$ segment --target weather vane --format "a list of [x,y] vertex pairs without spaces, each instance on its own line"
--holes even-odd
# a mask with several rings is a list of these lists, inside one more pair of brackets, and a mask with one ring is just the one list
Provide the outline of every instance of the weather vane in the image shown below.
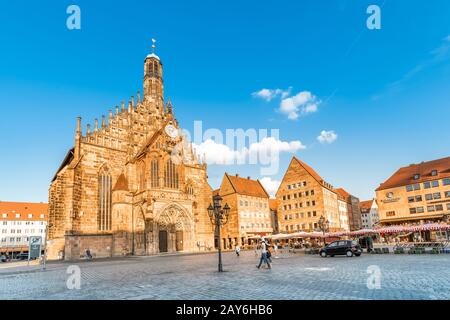
[[155,42],[156,44],[156,39],[152,38],[152,53],[154,53],[156,47]]

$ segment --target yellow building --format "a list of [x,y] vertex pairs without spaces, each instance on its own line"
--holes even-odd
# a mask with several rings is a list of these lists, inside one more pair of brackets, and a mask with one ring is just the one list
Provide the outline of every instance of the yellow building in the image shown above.
[[450,157],[440,159],[411,165],[406,167],[402,167],[376,189],[376,194],[381,225],[418,224],[416,223],[438,222],[447,221],[450,214]]
[[218,193],[223,197],[223,203],[227,203],[231,207],[228,222],[221,231],[221,244],[223,249],[231,249],[238,245],[243,245],[248,243],[248,237],[256,235],[264,236],[272,234],[273,231],[269,203],[269,196],[259,180],[253,180],[249,178],[243,178],[238,175],[233,176],[225,173],[219,190],[213,192]]
[[293,157],[285,174],[276,195],[278,202],[278,219],[280,232],[284,233],[288,233],[300,231],[313,231],[319,229],[318,221],[322,215],[329,221],[329,231],[342,231],[348,229],[348,223],[344,226],[341,224],[349,219],[341,219],[338,200],[339,195],[332,186],[323,179],[320,175],[304,162],[294,157]]

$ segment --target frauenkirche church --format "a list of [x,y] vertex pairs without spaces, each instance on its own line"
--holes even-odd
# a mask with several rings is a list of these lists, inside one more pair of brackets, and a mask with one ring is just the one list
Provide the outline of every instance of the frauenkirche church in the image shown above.
[[81,128],[81,118],[78,118],[74,147],[67,154],[51,183],[49,190],[49,231],[48,258],[80,259],[88,248],[96,257],[106,257],[128,255],[148,255],[166,252],[210,250],[214,245],[214,232],[206,209],[211,199],[212,191],[207,181],[206,164],[201,162],[179,132],[179,128],[170,99],[165,103],[161,60],[154,54],[154,43],[152,53],[146,57],[144,65],[143,98],[138,92],[137,103],[133,97],[126,108],[124,102],[119,110],[117,106],[114,113],[110,111],[107,119],[103,116],[100,125],[96,119],[93,129],[88,125],[84,135]]

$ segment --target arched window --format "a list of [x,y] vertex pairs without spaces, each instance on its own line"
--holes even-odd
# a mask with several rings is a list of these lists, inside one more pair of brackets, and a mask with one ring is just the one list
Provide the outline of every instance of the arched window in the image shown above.
[[176,165],[170,159],[165,163],[164,170],[164,183],[166,188],[170,188],[177,189],[179,186],[179,178],[178,169]]
[[185,187],[185,192],[190,195],[193,195],[194,193],[194,189],[191,182],[188,182]]
[[112,177],[107,167],[103,166],[99,173],[98,182],[99,197],[98,214],[98,229],[101,231],[106,231],[111,230],[112,206]]
[[151,162],[151,187],[154,188],[158,188],[159,186],[159,166],[158,161],[157,159],[153,159]]

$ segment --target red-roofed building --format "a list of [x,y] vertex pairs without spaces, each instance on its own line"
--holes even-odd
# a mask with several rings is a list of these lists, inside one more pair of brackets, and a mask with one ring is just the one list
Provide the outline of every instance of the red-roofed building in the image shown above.
[[419,224],[431,222],[448,222],[450,215],[450,157],[444,158],[407,166],[399,169],[376,189],[376,195],[381,225],[415,224]]
[[15,253],[28,252],[29,240],[29,236],[41,236],[44,244],[48,215],[48,205],[44,203],[12,202],[4,202],[0,201],[0,252]]
[[319,231],[319,222],[321,215],[329,221],[329,231],[342,231],[348,229],[348,223],[345,223],[345,219],[341,219],[341,215],[347,212],[341,213],[338,206],[338,194],[331,184],[327,183],[317,172],[304,162],[295,157],[293,157],[278,189],[276,196],[279,203],[277,210],[280,232],[289,233],[300,231]]
[[371,229],[376,228],[379,224],[379,218],[377,201],[374,199],[370,200],[360,202],[361,219],[362,223],[362,228],[365,229]]
[[237,245],[244,245],[249,243],[248,237],[255,235],[270,235],[273,231],[269,201],[269,195],[261,184],[259,180],[252,180],[250,177],[244,178],[237,175],[230,175],[225,173],[219,190],[214,190],[213,194],[219,193],[223,199],[222,204],[228,203],[230,208],[229,220],[221,232],[221,244],[223,249],[232,249]]

